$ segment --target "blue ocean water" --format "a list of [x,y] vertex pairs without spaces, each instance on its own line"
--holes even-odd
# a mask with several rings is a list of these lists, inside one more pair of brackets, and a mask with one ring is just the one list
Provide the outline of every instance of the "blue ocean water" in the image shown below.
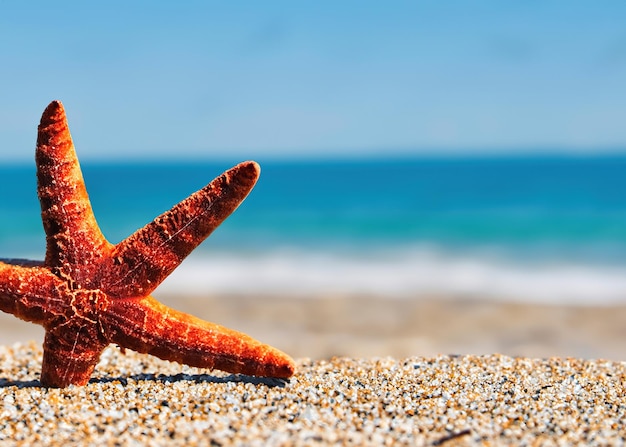
[[[260,182],[245,202],[163,285],[171,290],[286,293],[297,295],[328,293],[415,294],[432,293],[465,296],[491,296],[496,298],[584,303],[626,302],[626,155],[593,157],[552,156],[385,159],[334,161],[263,162]],[[96,216],[107,239],[117,242],[217,176],[231,165],[221,162],[145,164],[83,164],[83,172]],[[0,166],[0,257],[44,258],[45,244],[36,195],[35,166]]]

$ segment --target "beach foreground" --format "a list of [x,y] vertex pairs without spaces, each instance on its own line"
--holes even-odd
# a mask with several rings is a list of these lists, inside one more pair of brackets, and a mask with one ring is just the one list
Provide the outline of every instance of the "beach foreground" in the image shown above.
[[88,386],[63,389],[44,389],[38,383],[42,352],[38,345],[0,346],[0,398],[3,402],[0,420],[0,440],[29,445],[129,445],[196,445],[306,445],[342,443],[356,445],[501,445],[510,443],[532,445],[581,444],[585,445],[624,444],[626,363],[556,358],[537,360],[496,355],[480,356],[450,356],[366,359],[344,358],[316,361],[300,358],[296,375],[288,381],[237,376],[186,367],[128,351],[124,354],[113,346],[106,350]]

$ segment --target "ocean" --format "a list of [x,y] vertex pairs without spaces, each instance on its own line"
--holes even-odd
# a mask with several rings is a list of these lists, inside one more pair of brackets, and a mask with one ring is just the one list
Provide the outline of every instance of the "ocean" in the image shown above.
[[[430,295],[588,305],[626,303],[626,155],[600,156],[539,156],[290,161],[260,160],[262,171],[259,183],[243,204],[157,289],[170,293],[256,293],[305,297],[339,294],[357,294],[416,297]],[[83,164],[83,172],[96,216],[106,237],[113,243],[122,239],[232,166],[224,161],[200,162]],[[0,166],[0,257],[42,259],[46,250],[36,194],[35,162],[31,165]]]

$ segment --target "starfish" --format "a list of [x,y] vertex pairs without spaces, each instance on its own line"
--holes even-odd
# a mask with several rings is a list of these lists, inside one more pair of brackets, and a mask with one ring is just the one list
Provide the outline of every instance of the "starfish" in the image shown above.
[[253,161],[238,164],[116,245],[109,243],[100,231],[92,210],[61,101],[54,101],[44,110],[38,130],[36,154],[39,199],[46,238],[45,261],[6,259],[0,261],[0,310],[45,327],[41,381],[43,386],[56,387],[87,384],[103,350],[112,343],[125,348],[196,367],[213,368],[233,373],[281,378],[288,378],[294,374],[294,362],[289,356],[244,334],[167,307],[149,295],[246,197],[257,181],[261,168]]

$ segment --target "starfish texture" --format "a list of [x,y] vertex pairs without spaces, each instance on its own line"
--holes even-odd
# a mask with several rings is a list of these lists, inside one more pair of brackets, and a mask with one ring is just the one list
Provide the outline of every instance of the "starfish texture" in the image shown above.
[[234,373],[281,378],[288,378],[294,374],[294,362],[289,356],[246,335],[169,308],[149,295],[246,197],[257,181],[261,168],[254,162],[243,162],[223,174],[118,244],[113,245],[104,238],[95,220],[69,130],[64,109],[60,101],[54,101],[44,110],[38,130],[36,155],[39,198],[47,245],[45,261],[0,260],[0,309],[22,319],[42,325],[45,329],[41,382],[44,386],[61,387],[87,384],[105,346],[114,343],[124,348],[197,367],[214,368]]

